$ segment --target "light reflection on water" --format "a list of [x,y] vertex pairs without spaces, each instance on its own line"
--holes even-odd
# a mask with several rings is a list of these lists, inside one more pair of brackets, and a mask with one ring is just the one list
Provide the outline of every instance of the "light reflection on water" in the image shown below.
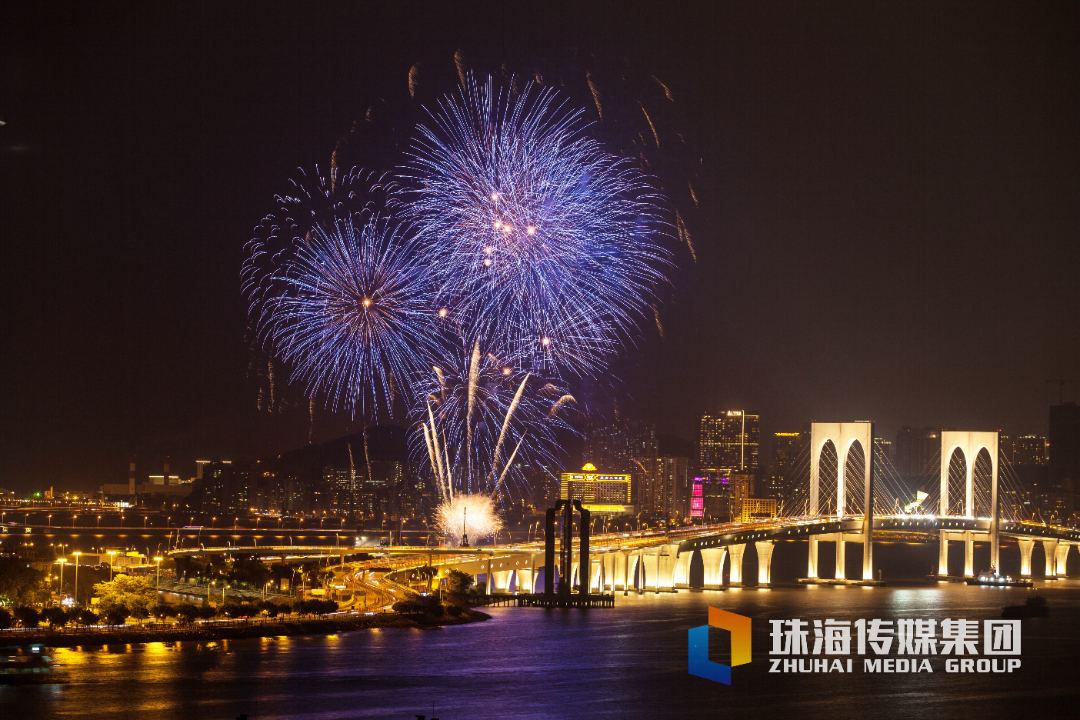
[[[493,607],[491,622],[437,629],[343,633],[333,637],[281,637],[212,642],[184,642],[55,651],[68,683],[41,687],[0,688],[0,704],[5,718],[233,718],[244,712],[252,718],[410,718],[423,713],[447,720],[483,718],[626,718],[723,717],[745,713],[782,712],[808,718],[882,717],[1011,718],[1038,712],[1046,718],[1075,716],[1062,710],[1080,699],[1076,678],[1080,648],[1080,581],[1062,581],[1042,591],[1051,603],[1052,617],[1024,621],[1023,667],[1012,675],[947,675],[939,658],[933,675],[769,675],[769,618],[838,619],[918,617],[983,619],[999,617],[1002,604],[1024,601],[1026,590],[915,583],[886,588],[790,587],[763,590],[618,596],[615,610],[569,611]],[[709,604],[754,618],[754,663],[734,669],[731,688],[687,675],[686,629],[705,623]]]

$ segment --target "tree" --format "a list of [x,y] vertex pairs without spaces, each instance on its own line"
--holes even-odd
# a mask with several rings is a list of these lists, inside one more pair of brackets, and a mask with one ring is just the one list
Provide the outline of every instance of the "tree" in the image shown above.
[[33,628],[38,626],[40,621],[40,616],[38,612],[35,608],[28,606],[17,606],[13,612],[13,616],[20,626],[26,628]]
[[99,607],[102,612],[107,613],[114,607],[122,606],[132,615],[136,617],[144,617],[151,605],[158,602],[158,596],[153,580],[125,575],[117,575],[114,580],[99,583],[94,586],[94,592],[99,598]]
[[474,581],[471,575],[455,569],[450,571],[447,577],[447,584],[449,592],[456,595],[462,595],[468,592],[469,588],[473,585]]
[[262,612],[272,618],[276,617],[280,611],[278,604],[270,600],[260,602],[259,606]]
[[147,606],[147,610],[151,618],[156,619],[164,619],[170,616],[172,613],[171,607],[165,603],[156,601]]
[[77,617],[77,622],[82,625],[96,625],[98,622],[98,615],[89,609],[83,609],[78,612]]
[[108,625],[123,625],[130,613],[125,605],[115,605],[103,614]]
[[199,608],[193,604],[188,602],[179,602],[174,605],[172,609],[175,614],[183,624],[191,624],[199,615]]
[[0,557],[0,595],[6,596],[17,605],[27,605],[45,602],[50,594],[44,573],[27,566],[25,562],[13,557]]
[[46,623],[52,627],[60,627],[68,623],[70,619],[69,614],[64,608],[58,606],[54,606],[42,610],[41,617]]
[[0,629],[7,629],[12,627],[13,623],[12,614],[6,609],[0,607]]

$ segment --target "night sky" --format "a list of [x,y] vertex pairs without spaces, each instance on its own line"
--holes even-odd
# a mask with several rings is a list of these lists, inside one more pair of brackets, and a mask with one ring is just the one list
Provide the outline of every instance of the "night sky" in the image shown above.
[[[661,431],[692,439],[695,414],[732,407],[759,411],[765,431],[796,430],[809,420],[874,419],[886,438],[905,424],[1043,434],[1062,377],[1066,401],[1080,394],[1080,3],[773,3],[570,4],[262,3],[4,3],[0,13],[0,216],[4,255],[0,486],[21,490],[46,486],[88,489],[123,478],[132,453],[147,473],[171,454],[175,471],[191,475],[196,457],[255,458],[301,446],[310,434],[307,404],[272,415],[257,410],[239,276],[244,244],[296,167],[328,166],[334,147],[371,105],[405,89],[410,66],[422,61],[431,93],[452,73],[458,49],[478,73],[580,53],[625,59],[672,89],[676,127],[698,163],[694,184],[701,206],[687,216],[698,259],[682,258],[674,299],[663,308],[664,340],[651,336],[626,364],[626,411],[657,422]],[[322,441],[350,429],[349,419],[319,414],[313,437]]]

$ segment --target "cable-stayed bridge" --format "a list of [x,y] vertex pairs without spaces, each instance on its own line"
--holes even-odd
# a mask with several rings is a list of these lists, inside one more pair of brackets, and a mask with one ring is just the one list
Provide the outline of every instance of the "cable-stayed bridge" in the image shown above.
[[[868,422],[812,423],[811,440],[787,475],[778,517],[754,522],[682,527],[641,532],[592,535],[584,551],[560,552],[550,571],[571,578],[571,586],[582,592],[649,590],[656,592],[688,587],[691,562],[700,555],[706,589],[722,588],[725,574],[733,587],[744,584],[743,560],[749,546],[757,553],[758,586],[771,584],[771,560],[776,541],[806,539],[808,548],[806,581],[876,585],[873,552],[874,534],[900,533],[936,536],[940,545],[938,575],[948,577],[948,543],[961,542],[964,546],[964,576],[974,576],[974,542],[990,542],[992,566],[999,567],[1001,542],[1015,540],[1021,552],[1021,577],[1031,577],[1031,556],[1036,542],[1043,543],[1047,579],[1064,576],[1070,548],[1080,545],[1080,529],[1036,521],[1023,509],[1023,489],[1010,465],[999,454],[997,432],[943,432],[936,472],[927,472],[910,488],[874,442],[873,424]],[[432,564],[442,578],[455,569],[485,580],[489,593],[535,592],[544,585],[538,579],[549,571],[543,542],[472,548],[383,547],[376,551],[382,556],[368,564],[401,571]],[[833,543],[836,558],[834,578],[821,578],[817,569],[821,543]],[[862,544],[862,567],[848,573],[846,543]],[[295,553],[296,547],[262,547],[260,553]],[[238,552],[239,548],[208,548],[184,553]],[[346,548],[324,548],[328,555],[344,555]]]

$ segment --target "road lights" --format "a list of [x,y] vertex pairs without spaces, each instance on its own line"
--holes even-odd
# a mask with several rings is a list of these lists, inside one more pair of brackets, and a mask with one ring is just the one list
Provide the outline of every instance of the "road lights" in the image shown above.
[[160,565],[163,558],[161,556],[157,556],[153,558],[157,565],[156,588],[160,589]]

